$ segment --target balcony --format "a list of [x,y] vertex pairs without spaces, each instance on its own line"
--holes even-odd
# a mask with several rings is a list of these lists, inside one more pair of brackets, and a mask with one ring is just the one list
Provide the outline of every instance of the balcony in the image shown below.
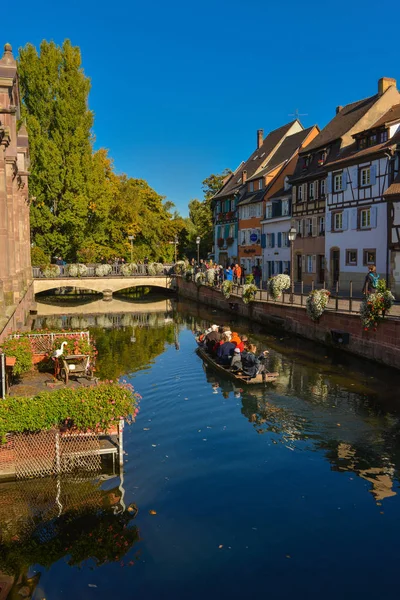
[[231,220],[236,218],[236,212],[234,211],[229,211],[229,212],[217,214],[217,220],[218,222]]

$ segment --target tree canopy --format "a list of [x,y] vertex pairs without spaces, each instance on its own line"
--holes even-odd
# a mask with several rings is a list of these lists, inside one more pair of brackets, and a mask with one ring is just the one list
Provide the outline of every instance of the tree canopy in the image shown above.
[[134,261],[147,257],[156,260],[171,260],[175,249],[169,242],[187,231],[185,221],[176,213],[172,214],[173,202],[167,202],[143,180],[115,174],[112,162],[105,149],[94,151],[92,129],[94,116],[88,107],[90,82],[82,70],[80,50],[67,39],[61,47],[52,42],[42,41],[39,52],[30,43],[19,52],[19,74],[22,103],[22,117],[26,122],[29,135],[31,163],[30,174],[31,218],[32,243],[50,258],[59,255],[70,261],[80,260],[89,262],[116,255],[130,258],[130,243],[127,235],[134,235]]

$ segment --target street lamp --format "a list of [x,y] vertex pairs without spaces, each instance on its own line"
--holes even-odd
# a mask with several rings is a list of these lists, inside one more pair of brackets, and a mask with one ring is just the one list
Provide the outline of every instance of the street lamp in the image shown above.
[[202,237],[198,236],[196,237],[197,251],[197,262],[199,265],[199,250],[201,238]]
[[129,235],[128,238],[130,240],[131,244],[131,263],[133,263],[133,242],[135,238],[135,236],[133,235]]
[[170,241],[169,244],[174,244],[175,256],[175,264],[177,261],[177,246],[179,242],[177,234],[176,236],[175,234],[174,241]]
[[290,242],[290,252],[291,256],[290,265],[291,289],[290,301],[293,305],[294,297],[294,242],[297,236],[297,232],[295,228],[295,227],[292,226],[289,231],[288,233],[288,237]]

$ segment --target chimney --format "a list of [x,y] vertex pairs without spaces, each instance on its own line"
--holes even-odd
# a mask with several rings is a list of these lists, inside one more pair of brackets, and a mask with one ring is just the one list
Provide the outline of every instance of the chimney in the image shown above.
[[396,87],[396,79],[384,77],[382,77],[378,82],[378,93],[380,96],[384,94],[389,87],[394,86]]
[[263,129],[259,129],[258,131],[257,129],[257,149],[259,149],[262,145],[263,143],[264,131]]
[[338,114],[343,108],[344,107],[340,105],[336,107],[336,114]]
[[247,180],[247,170],[243,170],[242,173],[242,183],[244,184]]

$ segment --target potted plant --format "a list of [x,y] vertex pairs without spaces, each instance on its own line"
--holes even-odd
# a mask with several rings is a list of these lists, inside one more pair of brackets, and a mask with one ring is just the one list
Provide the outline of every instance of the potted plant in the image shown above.
[[324,288],[320,290],[313,290],[308,296],[306,302],[306,308],[308,316],[315,322],[319,320],[320,317],[323,313],[329,301],[330,296],[330,292]]
[[234,243],[234,238],[232,237],[228,237],[227,240],[227,245],[230,246]]
[[225,242],[224,238],[219,238],[217,242],[218,247],[221,248],[224,246],[224,242]]
[[285,274],[279,274],[270,278],[268,281],[267,286],[268,292],[274,300],[279,299],[283,291],[290,288],[291,282],[290,277]]

